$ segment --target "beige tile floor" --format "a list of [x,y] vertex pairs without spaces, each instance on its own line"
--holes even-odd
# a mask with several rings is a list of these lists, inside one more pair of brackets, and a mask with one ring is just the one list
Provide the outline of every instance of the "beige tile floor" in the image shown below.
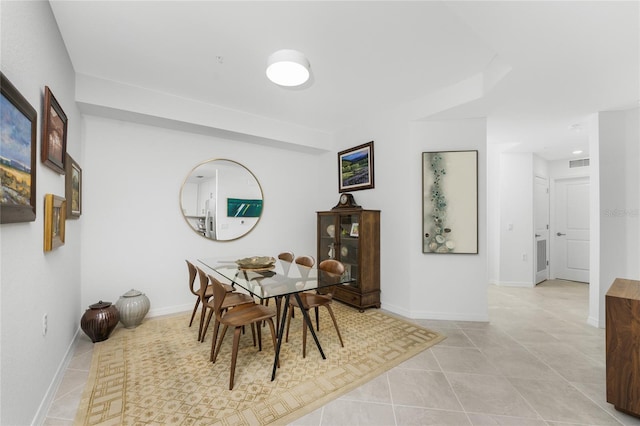
[[[474,425],[552,426],[571,425],[640,425],[640,419],[617,412],[605,399],[605,331],[585,324],[588,311],[588,284],[563,281],[547,281],[534,288],[489,287],[489,323],[417,320],[422,325],[447,335],[445,341],[407,361],[359,388],[296,421],[294,425]],[[91,359],[92,344],[86,336],[81,336],[75,354],[46,418],[45,425],[71,425],[87,377]]]

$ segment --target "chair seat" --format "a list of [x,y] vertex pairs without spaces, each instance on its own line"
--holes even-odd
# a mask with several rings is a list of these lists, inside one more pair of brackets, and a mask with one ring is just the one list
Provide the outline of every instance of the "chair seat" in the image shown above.
[[[206,289],[205,292],[205,297],[212,297],[213,295],[213,288],[211,284],[209,284]],[[227,292],[234,292],[235,290],[231,285],[222,283],[223,286]]]
[[224,323],[233,327],[239,326],[253,322],[259,322],[275,316],[275,311],[272,309],[263,305],[254,304],[256,305],[247,305],[247,308],[243,305],[228,311],[223,315]]
[[226,309],[233,306],[245,304],[254,303],[253,297],[243,293],[227,293],[222,305],[222,309]]
[[[304,308],[308,310],[308,309],[324,305],[332,301],[332,296],[306,292],[299,294],[301,300]],[[291,297],[290,304],[296,307],[299,307],[296,299]]]

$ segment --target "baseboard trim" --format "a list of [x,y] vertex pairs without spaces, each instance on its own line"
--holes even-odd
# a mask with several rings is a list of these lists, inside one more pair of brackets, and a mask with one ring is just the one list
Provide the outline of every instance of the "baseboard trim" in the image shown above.
[[439,320],[459,321],[480,322],[489,322],[488,314],[449,313],[426,311],[411,311],[388,304],[384,304],[383,309],[396,314],[401,315],[407,318],[414,319]]
[[535,284],[531,282],[521,282],[503,281],[499,281],[494,284],[498,286],[509,287],[517,287],[534,288]]
[[43,425],[52,402],[63,379],[68,366],[73,358],[77,344],[77,340],[78,336],[81,331],[80,327],[78,327],[68,348],[60,364],[46,393],[40,404],[33,420],[32,425]]

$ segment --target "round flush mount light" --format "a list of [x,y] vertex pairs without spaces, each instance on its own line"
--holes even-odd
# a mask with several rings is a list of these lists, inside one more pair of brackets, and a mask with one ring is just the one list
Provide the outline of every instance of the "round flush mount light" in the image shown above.
[[309,62],[301,52],[289,49],[284,49],[275,52],[269,56],[267,63],[266,76],[273,82],[281,86],[292,87],[298,86],[304,84],[309,78],[310,74],[309,70],[310,66]]

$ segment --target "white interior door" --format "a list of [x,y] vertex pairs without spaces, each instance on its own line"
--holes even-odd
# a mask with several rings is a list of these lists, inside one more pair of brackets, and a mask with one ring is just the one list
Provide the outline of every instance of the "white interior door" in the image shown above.
[[549,278],[549,261],[548,257],[549,249],[549,186],[548,179],[536,176],[534,180],[534,224],[535,238],[534,261],[535,274],[534,281],[537,284]]
[[554,225],[552,239],[552,270],[555,278],[584,282],[589,282],[589,177],[565,179],[556,181],[554,201],[555,206]]

